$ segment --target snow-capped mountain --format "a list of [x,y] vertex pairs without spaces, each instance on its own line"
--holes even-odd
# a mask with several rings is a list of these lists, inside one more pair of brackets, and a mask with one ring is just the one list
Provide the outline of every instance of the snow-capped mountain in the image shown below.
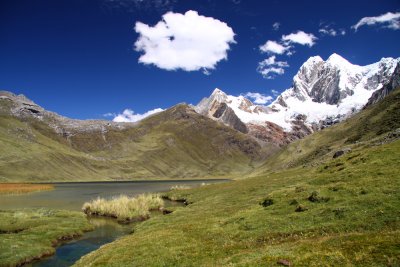
[[367,66],[360,66],[352,64],[337,54],[333,54],[325,61],[319,56],[309,58],[301,67],[293,79],[293,86],[286,90],[273,102],[268,106],[256,105],[243,96],[229,96],[219,89],[215,89],[211,96],[202,100],[195,108],[197,112],[224,123],[240,131],[251,134],[262,140],[272,141],[283,144],[302,137],[326,126],[330,125],[350,116],[364,107],[374,92],[380,90],[394,78],[400,67],[400,59],[384,58],[378,62]]

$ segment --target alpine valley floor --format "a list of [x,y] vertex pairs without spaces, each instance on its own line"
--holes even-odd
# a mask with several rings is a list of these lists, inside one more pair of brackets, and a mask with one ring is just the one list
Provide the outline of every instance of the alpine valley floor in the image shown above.
[[[137,226],[134,233],[104,246],[80,259],[75,266],[233,266],[396,266],[400,265],[400,177],[397,166],[400,162],[399,117],[400,90],[395,90],[392,94],[377,104],[366,109],[344,122],[295,142],[273,157],[257,172],[252,173],[254,177],[228,183],[166,193],[169,198],[184,199],[191,204],[180,208],[168,215],[150,219]],[[352,150],[340,157],[332,158],[335,147],[344,146]],[[291,154],[290,163],[278,160],[286,153]],[[307,151],[296,154],[292,149],[303,146]]]

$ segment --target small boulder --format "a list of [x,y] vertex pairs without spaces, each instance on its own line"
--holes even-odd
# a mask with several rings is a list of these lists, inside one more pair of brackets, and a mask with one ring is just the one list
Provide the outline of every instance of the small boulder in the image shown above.
[[337,158],[345,154],[346,153],[352,152],[351,151],[351,149],[350,148],[347,148],[339,150],[334,153],[333,158]]
[[300,206],[299,204],[295,210],[295,212],[303,212],[308,210],[308,208],[300,204]]
[[264,200],[260,202],[260,205],[264,207],[272,206],[271,205],[275,202],[270,198],[265,198]]
[[287,266],[292,266],[291,262],[289,260],[285,259],[279,259],[277,262],[278,265]]
[[309,201],[312,202],[325,202],[329,201],[329,198],[325,197],[321,197],[317,191],[313,191],[309,197],[308,198]]

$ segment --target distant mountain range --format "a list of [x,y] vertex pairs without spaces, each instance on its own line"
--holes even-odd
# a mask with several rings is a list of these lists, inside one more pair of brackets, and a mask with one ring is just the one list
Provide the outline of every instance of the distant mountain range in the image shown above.
[[135,123],[120,123],[102,120],[76,120],[67,118],[46,110],[24,96],[0,90],[0,181],[46,181],[127,180],[145,178],[237,177],[252,172],[264,163],[266,158],[277,153],[279,147],[336,123],[379,101],[400,85],[400,59],[385,58],[377,63],[362,67],[351,64],[340,56],[333,54],[326,62],[319,57],[313,57],[306,61],[294,78],[292,87],[286,90],[270,106],[256,105],[243,96],[231,96],[218,89],[214,90],[210,97],[204,99],[196,106],[180,104]]
[[293,79],[292,87],[284,91],[274,102],[267,106],[257,105],[243,96],[236,97],[226,94],[219,89],[215,89],[211,96],[202,100],[194,109],[199,113],[205,115],[214,120],[219,121],[237,130],[251,135],[261,140],[281,145],[286,144],[294,140],[338,122],[349,117],[360,110],[369,103],[374,103],[388,93],[388,88],[394,88],[400,84],[400,58],[383,58],[379,62],[365,66],[353,65],[337,54],[333,54],[325,61],[319,56],[309,58],[301,67]]

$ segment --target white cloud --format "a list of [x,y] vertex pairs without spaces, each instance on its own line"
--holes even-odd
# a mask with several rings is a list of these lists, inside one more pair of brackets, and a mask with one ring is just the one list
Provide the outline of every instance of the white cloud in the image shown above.
[[271,57],[265,59],[258,64],[257,70],[264,78],[269,79],[274,79],[276,75],[280,75],[284,74],[284,68],[290,67],[289,66],[289,64],[285,61],[276,61],[276,57],[275,56],[271,56]]
[[[283,35],[280,42],[269,40],[264,44],[259,47],[260,51],[265,53],[283,55],[290,56],[295,53],[293,44],[308,45],[306,46],[312,47],[317,39],[314,35],[310,33],[306,33],[302,31],[297,31],[296,33],[292,33],[288,35]],[[276,61],[276,56],[271,56],[258,63],[257,71],[266,79],[274,79],[277,75],[281,75],[285,72],[284,68],[290,67],[286,61]]]
[[337,35],[337,31],[331,28],[326,28],[328,27],[319,29],[319,32],[324,35],[335,36]]
[[125,109],[123,112],[123,113],[117,115],[113,120],[115,122],[136,122],[141,120],[149,116],[160,112],[164,110],[160,108],[157,108],[146,112],[142,114],[135,114],[133,110],[129,109]]
[[351,27],[353,30],[357,31],[359,27],[366,25],[370,25],[369,26],[377,24],[383,24],[384,27],[395,30],[399,30],[400,28],[400,12],[392,13],[393,12],[388,12],[388,13],[373,17],[366,17],[362,18],[359,22]]
[[272,101],[273,99],[273,97],[272,96],[264,95],[259,93],[247,92],[244,96],[252,99],[255,104],[259,104],[263,105],[268,103]]
[[308,45],[306,46],[312,47],[317,39],[312,33],[306,33],[303,31],[297,31],[296,33],[292,33],[288,35],[284,35],[282,36],[282,40],[289,44],[290,43],[295,43],[303,45]]
[[117,115],[114,113],[109,112],[102,115],[104,117],[114,117]]
[[152,64],[162,69],[169,70],[174,70],[181,69],[185,71],[191,71],[204,70],[208,71],[214,69],[219,61],[227,59],[227,52],[230,48],[230,44],[236,43],[234,39],[234,32],[227,24],[216,19],[199,15],[196,11],[189,10],[184,14],[169,12],[163,15],[162,19],[153,27],[140,22],[136,22],[135,31],[139,33],[139,37],[135,44],[135,50],[144,53],[139,57],[139,62],[145,64]]
[[263,64],[261,65],[269,66],[273,65],[281,67],[289,67],[288,63],[285,61],[276,61],[276,56],[272,56],[268,58],[261,62]]
[[275,22],[275,24],[274,22],[272,26],[273,30],[277,31],[278,30],[279,30],[281,24],[279,22]]
[[346,31],[343,29],[335,29],[331,26],[333,26],[333,23],[328,24],[324,26],[321,25],[325,24],[323,23],[320,24],[321,27],[322,26],[318,31],[320,32],[322,36],[326,36],[326,35],[335,37],[336,36],[342,35],[342,36],[346,34]]
[[282,68],[272,67],[260,68],[260,67],[257,69],[260,74],[262,74],[263,77],[267,79],[274,79],[275,77],[275,75],[273,74],[280,75],[284,74],[284,69]]
[[272,89],[271,92],[273,95],[274,97],[275,95],[275,97],[279,95],[279,92],[276,90]]
[[259,48],[261,52],[269,53],[272,54],[272,53],[277,54],[283,54],[290,49],[290,46],[286,46],[278,43],[278,42],[270,40],[268,40],[265,44],[260,46]]

